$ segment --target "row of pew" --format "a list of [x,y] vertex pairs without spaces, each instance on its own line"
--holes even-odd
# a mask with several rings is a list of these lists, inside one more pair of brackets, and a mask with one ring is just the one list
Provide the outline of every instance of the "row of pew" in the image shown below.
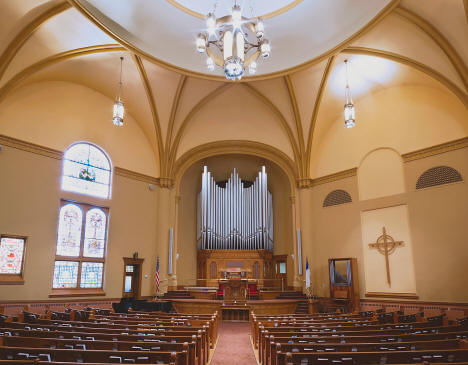
[[251,314],[251,330],[254,347],[258,350],[259,362],[263,365],[351,364],[396,364],[419,363],[468,363],[468,319],[464,318],[454,321],[448,321],[445,315],[426,318],[422,312],[406,315],[398,311],[389,313],[365,312],[346,314],[318,314],[314,315],[302,314],[276,316]]
[[131,364],[207,365],[209,359],[210,349],[214,347],[218,337],[218,313],[194,315],[156,312],[131,312],[124,314],[114,313],[110,310],[88,308],[84,310],[69,309],[65,312],[48,311],[42,315],[25,311],[16,317],[0,315],[0,364],[77,364],[81,363],[94,364],[124,363]]

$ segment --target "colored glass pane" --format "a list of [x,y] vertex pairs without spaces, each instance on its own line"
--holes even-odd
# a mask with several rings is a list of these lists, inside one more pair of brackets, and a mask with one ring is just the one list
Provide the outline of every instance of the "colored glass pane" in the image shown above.
[[106,232],[106,215],[102,210],[97,208],[93,208],[87,212],[86,217],[85,233],[84,250],[83,256],[88,257],[96,257],[100,258],[104,257],[105,236]]
[[55,264],[53,280],[53,288],[76,288],[77,284],[78,274],[78,269],[79,263],[70,261],[55,261]]
[[80,283],[81,288],[101,288],[102,286],[103,263],[83,262],[81,270],[81,285]]
[[63,190],[76,192],[104,198],[109,198],[111,172],[110,163],[107,157],[99,148],[87,143],[81,143],[71,146],[65,153],[63,166],[62,187]]
[[82,224],[82,211],[80,207],[74,204],[66,204],[61,208],[60,212],[58,233],[57,248],[56,254],[60,256],[70,256],[75,257],[79,255],[80,251],[81,230]]
[[0,243],[0,274],[20,274],[22,269],[22,265],[24,250],[24,239],[18,238],[2,237]]

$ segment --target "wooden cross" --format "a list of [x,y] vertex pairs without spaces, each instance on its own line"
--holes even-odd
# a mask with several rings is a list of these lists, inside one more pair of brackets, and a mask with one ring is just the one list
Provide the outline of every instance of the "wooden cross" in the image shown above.
[[376,248],[379,252],[385,256],[386,263],[387,283],[391,286],[390,272],[389,261],[389,255],[393,253],[396,248],[403,245],[404,241],[396,241],[389,235],[387,235],[385,227],[382,228],[383,234],[379,237],[375,243],[370,243],[369,246],[371,248]]

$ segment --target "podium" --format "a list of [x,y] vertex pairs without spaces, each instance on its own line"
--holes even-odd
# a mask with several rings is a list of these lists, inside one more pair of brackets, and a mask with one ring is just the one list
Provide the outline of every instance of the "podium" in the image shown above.
[[248,283],[247,279],[233,277],[233,278],[219,280],[219,284],[224,284],[224,301],[227,302],[239,303],[239,302],[243,303],[247,300],[248,287]]

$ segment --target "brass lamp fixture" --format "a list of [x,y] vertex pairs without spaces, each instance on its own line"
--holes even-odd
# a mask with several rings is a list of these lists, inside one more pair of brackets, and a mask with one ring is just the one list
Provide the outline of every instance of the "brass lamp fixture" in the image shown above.
[[355,125],[355,109],[351,94],[350,87],[349,88],[348,67],[348,61],[347,59],[343,62],[345,62],[346,74],[346,78],[345,99],[346,99],[344,107],[344,111],[345,127],[348,128],[353,128]]
[[123,57],[120,57],[120,70],[119,89],[118,96],[115,101],[114,103],[113,110],[113,118],[112,120],[114,125],[119,126],[123,126],[124,122],[123,121],[125,109],[124,108],[124,104],[121,99],[122,79],[122,69]]

